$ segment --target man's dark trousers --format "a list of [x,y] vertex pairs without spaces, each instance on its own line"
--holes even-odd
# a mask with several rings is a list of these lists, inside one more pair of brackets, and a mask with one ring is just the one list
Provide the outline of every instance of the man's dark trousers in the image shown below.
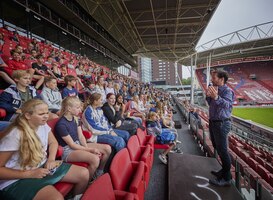
[[210,120],[209,123],[209,127],[210,135],[213,146],[217,151],[217,152],[220,157],[222,164],[222,176],[225,180],[229,180],[232,178],[231,175],[230,171],[231,167],[231,161],[230,156],[228,152],[228,135],[231,129],[231,122],[228,118],[227,120]]

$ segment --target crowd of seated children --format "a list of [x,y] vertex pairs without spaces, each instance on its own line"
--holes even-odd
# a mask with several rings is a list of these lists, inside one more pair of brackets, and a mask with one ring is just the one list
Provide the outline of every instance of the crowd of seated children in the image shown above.
[[[11,133],[15,125],[21,132],[21,124],[16,124],[18,119],[24,118],[29,125],[25,127],[27,136],[32,138],[36,131],[32,123],[40,120],[42,129],[47,132],[50,142],[48,157],[51,163],[54,150],[57,143],[48,126],[41,121],[59,118],[54,130],[57,140],[64,150],[62,158],[65,162],[85,162],[89,165],[88,169],[62,164],[68,168],[67,174],[71,175],[69,171],[77,167],[80,174],[76,173],[75,177],[69,179],[64,179],[67,175],[63,173],[61,178],[45,183],[41,179],[34,193],[30,192],[31,198],[37,199],[43,196],[46,192],[51,191],[60,199],[64,198],[51,186],[62,179],[76,184],[73,195],[81,194],[90,180],[99,176],[104,172],[105,165],[111,152],[111,146],[115,153],[125,147],[130,136],[136,133],[137,128],[145,129],[144,124],[150,109],[155,109],[156,113],[150,112],[146,122],[148,133],[157,136],[157,142],[170,144],[170,148],[160,154],[160,159],[163,163],[167,162],[166,154],[177,144],[177,133],[173,126],[172,115],[166,102],[170,99],[170,96],[148,84],[144,84],[114,72],[110,73],[83,56],[68,54],[64,51],[50,47],[50,44],[42,44],[33,39],[25,49],[18,43],[11,53],[13,58],[5,61],[0,72],[0,76],[12,85],[5,89],[0,96],[0,107],[7,111],[6,117],[0,123],[1,127],[8,127],[1,136],[0,145]],[[39,160],[37,171],[43,171],[46,179],[47,169],[54,168],[54,165],[42,165]],[[84,90],[88,95],[80,96],[76,86],[82,81],[87,86]],[[5,166],[9,159],[5,157],[0,163],[0,177],[5,177]],[[93,132],[91,138],[87,140],[83,137],[81,126],[85,130]],[[4,195],[11,195],[11,189],[17,191],[17,187],[11,184],[11,188],[7,187]],[[81,118],[78,116],[82,109],[81,99],[85,101],[84,110]],[[45,82],[40,96],[36,90]],[[14,175],[10,179],[20,179],[25,180],[20,176]],[[32,78],[37,80],[35,87],[31,86]],[[77,179],[85,173],[85,177],[81,183]],[[32,151],[29,156],[39,157],[41,151],[34,155]],[[70,74],[74,69],[77,73],[78,77]],[[66,87],[58,91],[63,81]],[[41,145],[35,140],[36,149]],[[4,154],[0,146],[0,157]],[[40,97],[44,102],[37,104],[33,102],[41,102]],[[22,189],[19,184],[18,191]],[[28,186],[28,182],[22,182]],[[46,63],[43,58],[47,58]],[[31,187],[33,182],[29,182]],[[155,104],[159,105],[156,109]],[[31,104],[32,108],[28,109]]]
[[55,160],[58,144],[50,128],[47,124],[48,116],[48,106],[41,100],[37,99],[33,99],[26,102],[21,108],[21,114],[16,117],[13,122],[0,136],[0,181],[1,199],[21,199],[25,200],[30,199],[48,199],[49,194],[55,199],[62,200],[63,196],[57,191],[53,185],[58,182],[61,181],[75,184],[73,194],[76,200],[85,191],[88,183],[88,170],[82,167],[61,162]]
[[96,93],[96,86],[93,80],[90,79],[85,82],[86,84],[85,91],[86,91],[85,95],[86,93],[86,96],[88,96],[94,93]]
[[64,81],[66,86],[62,91],[62,97],[63,99],[68,96],[78,96],[78,91],[75,87],[77,80],[77,78],[72,75],[67,75],[66,77],[65,75]]
[[[88,144],[82,132],[80,121],[78,117],[82,109],[81,101],[76,97],[71,96],[63,99],[62,106],[60,116],[61,116],[57,123],[55,127],[55,134],[58,142],[63,148],[62,159],[67,162],[84,162],[88,164],[88,168],[90,176],[90,181],[94,177],[98,177],[104,173],[103,170],[111,152],[111,148],[107,145],[103,144],[89,143]],[[100,161],[100,156],[102,158]]]
[[8,67],[6,63],[5,63],[1,57],[0,58],[0,76],[6,83],[11,84],[15,84],[14,80],[10,77],[9,76],[5,71],[4,69],[7,67]]
[[110,93],[114,94],[115,90],[114,92],[113,83],[110,79],[109,81],[106,81],[107,85],[105,88],[105,91],[106,95]]
[[15,50],[11,50],[11,53],[12,59],[7,62],[8,67],[5,67],[4,70],[11,78],[12,76],[13,71],[18,70],[28,70],[28,72],[31,76],[31,78],[38,80],[36,83],[36,89],[37,89],[42,85],[44,81],[44,77],[39,75],[36,75],[34,74],[35,70],[31,68],[23,61],[22,60],[21,54]]
[[138,117],[131,116],[130,113],[130,109],[126,110],[125,100],[124,100],[122,95],[120,94],[119,93],[116,97],[116,105],[118,106],[120,114],[120,116],[124,121],[124,119],[129,120],[134,120],[134,122],[138,124],[138,128],[142,129],[144,132],[145,128],[142,123],[142,119]]
[[48,104],[49,110],[49,111],[58,115],[59,115],[59,113],[61,108],[62,98],[61,94],[58,89],[57,84],[57,79],[51,76],[47,77],[46,77],[44,82],[44,86],[40,94],[43,101]]
[[97,93],[101,94],[102,102],[103,103],[107,102],[106,101],[106,95],[104,87],[104,82],[105,84],[104,79],[104,78],[105,77],[101,76],[99,77],[98,78],[97,83],[95,89],[96,89],[96,93]]
[[[16,70],[15,72],[14,70],[12,77],[16,83],[16,85],[11,85],[3,91],[0,95],[0,108],[2,108],[6,110],[6,115],[4,119],[4,121],[11,121],[19,114],[21,114],[21,107],[23,103],[31,99],[36,98],[40,98],[40,97],[36,90],[33,86],[30,86],[31,79],[31,75],[29,74],[27,70]],[[57,117],[54,113],[50,113],[48,118],[52,119]]]
[[94,93],[86,100],[85,101],[84,111],[82,117],[82,121],[84,130],[87,130],[92,132],[92,136],[90,140],[92,142],[104,143],[108,144],[113,147],[116,151],[120,151],[121,149],[126,147],[126,144],[130,136],[128,132],[123,130],[113,129],[110,125],[103,112],[101,108],[102,106],[102,95],[98,93]]
[[146,113],[142,112],[139,107],[139,98],[138,94],[134,94],[132,98],[132,102],[131,100],[129,107],[130,111],[130,115],[136,117],[137,117],[143,120],[144,122],[146,115]]
[[56,78],[53,72],[45,65],[44,64],[44,56],[41,54],[37,55],[36,58],[37,62],[32,63],[32,67],[35,71],[34,73],[35,75],[46,76],[51,76]]
[[125,130],[129,132],[130,135],[132,135],[136,134],[137,130],[137,129],[139,126],[137,122],[135,120],[131,119],[129,121],[128,117],[125,121],[125,119],[121,117],[121,114],[119,105],[116,104],[116,96],[112,93],[108,93],[106,97],[107,101],[102,107],[103,112],[106,117],[113,128],[121,130]]

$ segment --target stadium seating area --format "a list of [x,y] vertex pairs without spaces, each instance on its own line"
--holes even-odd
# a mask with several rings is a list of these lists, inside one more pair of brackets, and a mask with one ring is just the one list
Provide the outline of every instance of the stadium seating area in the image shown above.
[[[105,174],[94,181],[89,187],[83,195],[82,199],[118,199],[137,199],[142,200],[144,199],[144,195],[149,183],[150,173],[152,168],[154,156],[154,149],[168,149],[170,145],[164,144],[155,144],[155,137],[147,134],[146,130],[138,128],[136,134],[129,139],[127,146],[116,154],[113,159],[108,173]],[[35,45],[36,53],[42,54],[44,58],[53,58],[54,62],[48,62],[51,60],[46,60],[46,65],[50,71],[55,63],[61,71],[61,66],[64,64],[66,69],[64,76],[68,74],[80,78],[82,83],[85,83],[86,79],[82,76],[77,74],[75,66],[81,63],[84,67],[86,75],[90,75],[91,79],[95,84],[97,81],[97,77],[102,76],[105,78],[109,78],[109,74],[113,75],[114,73],[107,68],[99,65],[93,62],[84,56],[76,55],[67,51],[55,48],[49,43],[39,42],[20,35],[16,35],[18,42],[13,39],[15,33],[4,28],[0,28],[0,33],[4,34],[3,43],[1,47],[2,51],[1,57],[5,63],[8,63],[11,58],[10,52],[19,47],[22,47],[21,58],[21,62],[29,68],[31,68],[33,63],[37,61],[34,55],[28,52],[28,45],[30,44]],[[59,182],[54,186],[63,196],[67,196],[73,188],[73,184],[64,182]],[[58,119],[48,120],[48,124],[53,132]],[[123,77],[127,84],[136,84],[136,82],[119,74],[118,76]],[[63,148],[59,146],[56,158],[61,159],[63,152]],[[6,112],[5,108],[0,108],[0,119],[2,119],[6,116]],[[87,140],[92,136],[92,133],[87,131],[82,131]],[[73,162],[73,164],[85,167],[89,167],[87,163]],[[61,90],[63,85],[63,80],[58,79],[58,86]],[[81,92],[84,86],[84,85],[77,84],[77,89]],[[0,85],[1,93],[6,86],[3,82]],[[132,101],[128,101],[126,111],[130,109],[129,106]],[[70,67],[67,65],[72,61],[74,67]],[[8,68],[11,66],[7,65],[2,69]],[[145,128],[145,121],[143,121],[143,125]],[[85,98],[84,94],[81,98]],[[85,95],[85,90],[83,92]]]
[[[229,73],[228,86],[232,88],[235,93],[237,98],[237,102],[248,102],[254,104],[273,104],[273,81],[272,77],[273,71],[273,61],[260,61],[258,62],[233,64],[235,65],[222,66],[216,67],[222,69],[223,69]],[[196,74],[199,82],[202,86],[203,90],[206,86],[206,69],[197,69]]]
[[[154,136],[148,136],[146,132],[139,129],[137,129],[138,134],[130,138],[126,148],[122,150],[117,153],[112,161],[110,168],[109,174],[107,173],[96,180],[92,184],[87,190],[83,196],[83,199],[92,199],[96,197],[96,199],[104,199],[104,197],[109,197],[109,199],[136,199],[143,200],[145,191],[149,182],[150,173],[153,162],[153,152],[154,150],[153,143],[148,143],[144,146],[140,143],[143,138],[147,137],[151,138],[150,142],[154,142]],[[61,193],[65,196],[70,192],[73,187],[73,184],[61,182],[54,185],[59,191]],[[48,122],[53,131],[56,123],[59,119],[55,119]],[[57,153],[57,157],[61,157],[62,151],[62,147],[59,146],[59,149]],[[82,166],[87,167],[86,163],[78,163],[73,162],[72,164],[74,164]],[[110,188],[104,192],[100,193],[101,189],[106,187]],[[92,133],[84,133],[88,140]],[[92,192],[95,190],[97,192]]]
[[[128,142],[127,148],[123,149],[116,154],[111,164],[109,172],[100,177],[92,183],[83,195],[82,199],[144,199],[144,195],[148,185],[154,157],[154,149],[168,149],[170,145],[155,144],[155,137],[147,134],[147,132],[138,128],[136,135],[131,137]],[[238,99],[247,102],[254,102],[260,104],[273,104],[273,81],[272,77],[273,71],[273,62],[260,62],[251,63],[243,63],[230,66],[220,67],[229,72],[230,76],[228,84],[235,92]],[[273,193],[273,155],[265,150],[254,145],[238,137],[232,133],[229,138],[229,151],[232,156],[233,164],[235,167],[237,161],[239,163],[241,172],[244,177],[249,179],[249,184],[255,189],[255,181],[259,180],[263,186]],[[108,68],[101,66],[82,56],[76,55],[67,51],[58,49],[54,47],[49,43],[47,44],[33,40],[23,36],[18,35],[19,43],[11,39],[15,34],[1,27],[0,32],[4,34],[1,57],[6,63],[11,59],[10,51],[20,45],[25,53],[27,51],[29,43],[36,43],[40,53],[46,58],[50,56],[61,58],[56,62],[59,68],[63,64],[68,65],[72,59],[74,67],[80,62],[84,65],[84,69],[94,82],[99,75],[103,75],[106,79],[111,72]],[[214,149],[209,138],[208,129],[208,115],[200,109],[199,114],[202,119],[202,128],[198,127],[194,133],[195,137],[206,154],[210,156],[214,156]],[[72,189],[74,184],[58,182],[55,186],[65,197]],[[197,77],[203,88],[205,88],[206,80],[205,69],[196,69]],[[84,77],[77,74],[75,68],[66,67],[66,74],[77,76],[85,83]],[[30,52],[25,54],[24,64],[31,68],[32,64],[36,60],[31,58]],[[53,130],[58,119],[47,122]],[[6,113],[5,109],[0,108],[0,118],[5,117]],[[61,157],[62,153],[62,149],[60,146],[56,157]],[[89,131],[84,133],[87,139],[92,135]],[[87,167],[87,163],[72,163],[74,164]],[[78,84],[78,90],[84,89],[82,85]],[[47,65],[50,69],[53,63],[48,63]],[[59,79],[60,86],[63,81]],[[126,106],[128,110],[129,102]],[[234,166],[232,171],[234,172]],[[101,192],[102,188],[104,192]]]

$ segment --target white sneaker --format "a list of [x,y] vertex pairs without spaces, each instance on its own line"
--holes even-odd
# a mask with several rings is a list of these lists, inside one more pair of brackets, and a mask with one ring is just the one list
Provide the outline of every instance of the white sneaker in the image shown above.
[[182,142],[179,140],[176,141],[177,144],[181,144]]
[[73,198],[67,199],[70,200],[80,200],[83,194],[79,194],[77,196],[76,194]]
[[158,156],[161,162],[165,164],[167,164],[167,159],[165,155],[161,154],[158,155],[160,156]]

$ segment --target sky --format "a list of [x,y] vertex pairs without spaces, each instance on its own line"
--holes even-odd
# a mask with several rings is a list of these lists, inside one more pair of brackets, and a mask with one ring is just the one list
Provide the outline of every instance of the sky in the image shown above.
[[[199,46],[207,42],[229,33],[245,28],[267,22],[273,21],[273,0],[222,0],[220,4],[216,10],[198,43],[197,46]],[[183,67],[183,78],[190,77],[190,72],[187,67]]]

